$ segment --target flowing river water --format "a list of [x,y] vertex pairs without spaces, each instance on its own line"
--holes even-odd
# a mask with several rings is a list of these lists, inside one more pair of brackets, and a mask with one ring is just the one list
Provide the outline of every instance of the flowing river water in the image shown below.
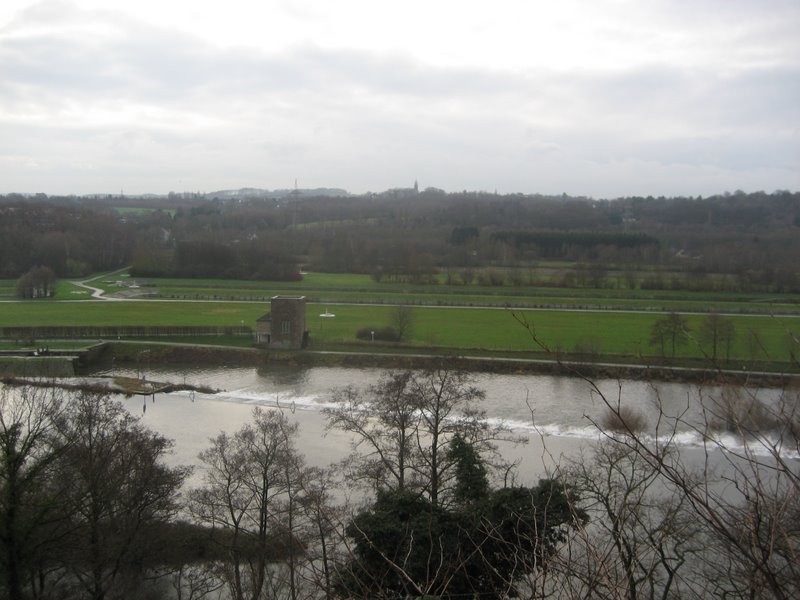
[[[250,419],[254,406],[285,411],[289,417],[299,423],[298,447],[310,465],[327,466],[343,458],[350,452],[350,437],[341,431],[327,431],[323,409],[331,405],[333,390],[350,385],[362,388],[377,382],[383,372],[379,369],[322,367],[303,368],[282,366],[197,368],[171,365],[149,369],[145,376],[151,380],[209,386],[221,391],[213,394],[183,391],[144,397],[137,396],[123,400],[131,412],[141,415],[144,424],[175,441],[174,453],[169,460],[175,464],[197,464],[197,454],[209,445],[209,439],[222,431],[234,432]],[[578,378],[542,375],[502,375],[476,372],[474,384],[487,394],[481,405],[490,420],[504,423],[517,435],[528,439],[525,445],[504,444],[501,449],[506,458],[519,461],[518,480],[526,484],[546,475],[548,470],[568,457],[574,458],[602,436],[594,423],[601,422],[607,409],[600,395],[589,383]],[[674,416],[681,414],[689,423],[701,423],[703,399],[725,393],[724,389],[677,383],[657,383],[628,380],[600,380],[595,383],[605,397],[641,413],[654,431],[659,414]],[[661,431],[689,454],[703,451],[703,436],[685,424],[674,433],[670,427]],[[776,402],[782,394],[777,388],[747,391],[766,403]],[[742,443],[733,436],[722,436],[722,443],[735,450]],[[136,376],[136,372],[116,368],[113,375]]]

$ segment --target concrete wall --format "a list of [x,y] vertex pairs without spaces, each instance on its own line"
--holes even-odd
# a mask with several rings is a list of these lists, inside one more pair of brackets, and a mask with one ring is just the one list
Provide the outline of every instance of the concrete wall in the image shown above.
[[37,357],[3,356],[0,359],[0,374],[5,375],[36,377],[70,377],[76,375],[75,364],[78,359],[74,356],[47,356]]

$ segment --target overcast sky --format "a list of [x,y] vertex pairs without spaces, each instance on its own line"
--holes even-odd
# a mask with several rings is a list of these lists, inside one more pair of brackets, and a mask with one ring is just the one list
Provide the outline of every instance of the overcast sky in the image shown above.
[[50,1],[0,0],[0,192],[91,193],[205,191],[248,186],[270,188],[337,186],[357,193],[418,185],[460,190],[585,195],[600,198],[627,195],[703,195],[736,190],[800,190],[800,2],[796,0],[229,0],[78,0]]

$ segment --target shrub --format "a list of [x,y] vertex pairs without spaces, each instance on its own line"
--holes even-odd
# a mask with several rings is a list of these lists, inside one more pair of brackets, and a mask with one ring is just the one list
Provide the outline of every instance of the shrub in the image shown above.
[[737,388],[724,388],[718,397],[712,399],[710,426],[714,429],[734,433],[753,433],[780,429],[782,425],[788,425],[792,430],[792,419],[787,417],[782,411],[776,412],[757,399]]
[[582,355],[596,357],[600,355],[602,351],[602,338],[591,335],[584,335],[578,340],[576,342],[574,346],[574,353]]
[[505,279],[504,275],[499,271],[492,268],[481,273],[479,277],[479,285],[484,286],[503,286]]
[[635,433],[643,431],[647,428],[647,420],[639,411],[625,406],[618,406],[616,409],[608,408],[600,423],[601,426],[604,430],[619,433],[631,432]]
[[391,327],[367,327],[358,330],[356,334],[357,339],[395,342],[399,341],[400,337],[397,331]]

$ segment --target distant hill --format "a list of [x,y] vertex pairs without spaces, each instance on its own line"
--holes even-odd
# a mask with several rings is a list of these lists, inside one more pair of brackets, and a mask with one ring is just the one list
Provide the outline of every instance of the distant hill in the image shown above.
[[272,190],[257,188],[241,188],[233,190],[222,190],[203,194],[208,199],[240,199],[269,198],[278,199],[298,197],[317,197],[321,196],[336,197],[349,196],[350,194],[346,190],[337,188],[314,188],[280,189]]

